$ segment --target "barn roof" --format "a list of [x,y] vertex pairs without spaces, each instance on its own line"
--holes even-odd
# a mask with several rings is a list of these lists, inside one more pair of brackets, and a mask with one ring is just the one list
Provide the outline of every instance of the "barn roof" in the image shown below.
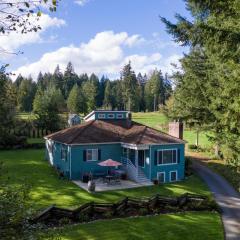
[[46,136],[45,138],[66,144],[70,145],[98,143],[107,143],[118,142],[132,144],[184,144],[185,141],[162,132],[141,124],[132,121],[130,125],[128,121],[120,120],[111,120],[107,121],[99,120],[92,120],[57,132]]

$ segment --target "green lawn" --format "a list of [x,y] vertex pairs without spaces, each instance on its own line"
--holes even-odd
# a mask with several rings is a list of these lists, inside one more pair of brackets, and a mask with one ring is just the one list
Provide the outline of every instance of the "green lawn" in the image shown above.
[[[149,112],[143,113],[145,112],[141,112],[137,113],[133,113],[133,120],[142,124],[144,124],[153,128],[163,131],[167,132],[168,130],[168,124],[169,120],[163,113],[157,112]],[[193,130],[184,130],[184,138],[188,143],[189,144],[195,144],[196,142],[196,132]],[[207,135],[205,132],[201,132],[199,135],[199,145],[203,147],[207,147],[211,146],[211,142],[208,140]]]
[[186,192],[210,195],[210,194],[205,184],[196,176],[192,176],[188,179],[181,182],[149,187],[145,187],[132,189],[113,191],[91,194],[80,188],[68,180],[60,180],[53,168],[49,166],[48,162],[44,160],[44,150],[40,149],[41,150],[26,150],[4,151],[0,151],[0,162],[3,162],[6,170],[6,176],[10,176],[10,183],[17,185],[25,181],[31,184],[31,195],[32,203],[35,204],[35,208],[39,208],[46,207],[52,204],[56,204],[63,207],[72,207],[77,206],[88,201],[116,201],[126,196],[140,197],[145,196],[151,196],[157,193],[168,195],[179,195]]
[[64,228],[61,235],[62,239],[67,240],[95,240],[99,239],[110,240],[150,240],[154,239],[173,240],[223,240],[224,237],[221,220],[217,213],[197,212],[192,213],[180,214],[171,214],[146,217],[131,218],[102,221],[99,221],[82,225],[77,225]]

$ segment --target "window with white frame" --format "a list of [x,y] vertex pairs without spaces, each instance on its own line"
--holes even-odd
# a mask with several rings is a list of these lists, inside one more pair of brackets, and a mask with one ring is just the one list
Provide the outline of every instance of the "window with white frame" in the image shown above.
[[111,119],[115,118],[114,117],[114,114],[108,114],[108,118]]
[[65,146],[61,146],[61,160],[66,161],[67,159],[67,147]]
[[170,181],[172,182],[177,181],[177,171],[171,171],[170,174]]
[[157,161],[158,165],[175,164],[177,163],[177,149],[171,149],[167,150],[161,150],[157,152]]
[[86,152],[86,160],[89,161],[97,161],[98,159],[98,149],[87,149]]
[[98,114],[98,118],[101,119],[105,119],[106,115],[105,117],[105,114]]
[[117,114],[117,118],[119,119],[123,119],[123,114]]

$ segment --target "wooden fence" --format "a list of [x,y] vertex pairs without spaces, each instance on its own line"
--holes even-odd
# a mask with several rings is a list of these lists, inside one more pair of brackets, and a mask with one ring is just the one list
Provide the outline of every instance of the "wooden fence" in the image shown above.
[[54,226],[59,225],[63,219],[73,223],[76,222],[87,222],[99,219],[122,217],[134,216],[138,215],[155,214],[184,211],[189,211],[214,210],[218,210],[217,208],[206,196],[196,195],[186,193],[178,197],[168,197],[162,196],[158,194],[150,198],[133,198],[127,197],[120,201],[116,203],[99,203],[91,202],[84,204],[77,208],[73,210],[52,206],[46,209],[38,215],[31,221],[34,223],[43,223],[47,225]]

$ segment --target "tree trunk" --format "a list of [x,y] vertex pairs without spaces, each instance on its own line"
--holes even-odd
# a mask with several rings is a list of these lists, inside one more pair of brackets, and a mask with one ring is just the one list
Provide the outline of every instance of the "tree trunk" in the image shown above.
[[197,130],[196,133],[197,134],[196,137],[196,145],[198,148],[199,144],[199,130]]

